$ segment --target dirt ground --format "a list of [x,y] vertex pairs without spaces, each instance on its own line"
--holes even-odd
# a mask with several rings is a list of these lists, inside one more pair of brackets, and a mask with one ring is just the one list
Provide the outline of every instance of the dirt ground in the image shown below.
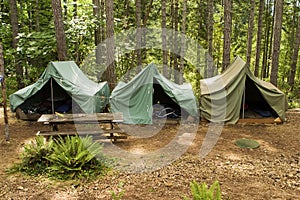
[[[191,198],[190,181],[204,182],[210,185],[217,179],[220,183],[223,199],[289,199],[294,200],[300,199],[300,120],[300,115],[291,115],[289,122],[281,125],[271,124],[248,124],[227,125],[223,127],[222,132],[215,146],[204,158],[200,158],[199,153],[206,134],[210,126],[206,124],[200,124],[192,142],[179,158],[172,163],[155,170],[138,173],[117,170],[113,170],[103,178],[91,181],[56,181],[43,177],[28,177],[21,174],[8,175],[4,170],[19,160],[19,155],[25,143],[33,139],[36,132],[45,127],[35,122],[21,121],[14,118],[14,114],[10,114],[10,131],[11,139],[9,143],[5,141],[4,133],[3,118],[0,117],[0,128],[1,132],[0,145],[0,199],[51,199],[55,200],[64,199],[112,199],[112,192],[116,194],[124,192],[123,199],[152,199],[173,199],[183,199],[184,195]],[[165,125],[165,126],[154,135],[150,135],[146,138],[138,138],[136,135],[115,143],[123,152],[134,152],[142,157],[155,150],[163,148],[175,138],[179,125]],[[254,139],[260,143],[260,147],[256,149],[243,149],[238,147],[233,143],[240,138],[247,138]],[[143,127],[129,127],[135,130],[143,131]],[[150,130],[154,131],[157,127],[152,126]]]

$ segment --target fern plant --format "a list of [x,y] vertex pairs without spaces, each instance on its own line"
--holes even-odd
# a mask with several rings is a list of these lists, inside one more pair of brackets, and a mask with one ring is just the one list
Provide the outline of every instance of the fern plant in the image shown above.
[[46,159],[50,152],[52,147],[52,141],[48,142],[45,141],[44,137],[40,136],[37,136],[33,142],[25,145],[24,150],[21,155],[21,163],[18,163],[14,165],[10,170],[9,168],[9,172],[16,172],[18,171],[23,172],[27,174],[32,175],[42,174],[46,172],[47,168],[50,164],[49,160]]
[[99,155],[103,147],[97,143],[93,142],[91,137],[82,138],[78,136],[68,136],[64,138],[60,137],[58,139],[54,139],[54,143],[51,154],[46,157],[52,164],[48,167],[54,176],[63,179],[75,178],[79,178],[82,176],[88,177],[97,173],[104,169],[104,165],[95,157]]
[[[193,200],[221,200],[221,193],[220,186],[218,181],[216,181],[212,184],[210,188],[209,189],[206,183],[204,183],[200,184],[195,181],[192,181],[190,184]],[[184,200],[190,200],[186,197],[184,197]]]

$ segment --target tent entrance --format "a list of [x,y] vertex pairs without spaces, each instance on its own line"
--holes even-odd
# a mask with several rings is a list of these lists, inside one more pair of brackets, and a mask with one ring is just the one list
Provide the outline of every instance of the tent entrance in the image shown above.
[[264,98],[259,90],[253,81],[247,76],[246,78],[245,85],[245,89],[242,100],[241,111],[240,118],[259,118],[270,117],[275,118],[279,116],[276,113],[270,106]]
[[155,78],[153,78],[153,117],[156,118],[174,118],[187,117],[188,113],[183,109],[165,92],[163,88]]
[[57,82],[49,78],[49,81],[35,94],[33,96],[29,98],[22,104],[18,107],[26,114],[52,114],[53,112],[68,113],[72,112],[73,113],[82,113],[81,109],[78,105],[64,89],[56,83]]

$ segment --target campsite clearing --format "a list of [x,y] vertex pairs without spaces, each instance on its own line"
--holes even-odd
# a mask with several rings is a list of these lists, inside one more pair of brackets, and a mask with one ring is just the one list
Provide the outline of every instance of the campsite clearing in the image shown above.
[[[171,164],[152,172],[133,174],[123,172],[113,171],[103,178],[89,182],[83,181],[75,181],[63,182],[55,181],[42,177],[29,177],[19,174],[9,175],[5,172],[6,168],[19,161],[19,154],[25,144],[34,138],[36,133],[44,125],[34,122],[18,120],[9,112],[11,141],[7,143],[4,139],[2,117],[0,125],[1,134],[0,149],[1,160],[0,165],[0,199],[103,199],[112,199],[111,192],[117,194],[124,191],[123,199],[182,199],[183,194],[190,197],[189,183],[193,180],[200,182],[205,182],[210,186],[216,179],[220,182],[223,199],[300,199],[300,149],[299,145],[300,137],[300,113],[291,115],[290,122],[282,125],[268,124],[241,124],[224,126],[221,136],[212,151],[203,159],[199,159],[199,151],[205,135],[209,127],[207,124],[200,124],[196,136],[186,152],[177,160]],[[132,137],[116,143],[120,148],[128,151],[143,154],[156,150],[167,144],[173,138],[177,131],[178,125],[166,125],[160,132],[150,137],[141,139]],[[234,143],[239,138],[247,138],[259,141],[260,147],[255,149],[238,148]]]

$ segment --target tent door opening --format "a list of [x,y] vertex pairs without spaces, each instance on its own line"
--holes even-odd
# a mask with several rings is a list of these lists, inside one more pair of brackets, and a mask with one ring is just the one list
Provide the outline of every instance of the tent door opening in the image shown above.
[[256,118],[273,117],[275,118],[279,116],[276,113],[270,106],[264,98],[259,90],[255,84],[250,78],[246,77],[244,94],[243,95],[241,109],[241,115],[240,113],[241,118]]
[[188,113],[177,104],[171,97],[167,95],[163,88],[155,78],[153,80],[153,118],[174,118],[187,117]]
[[34,114],[32,113],[41,114],[52,114],[53,112],[68,113],[72,112],[73,113],[81,113],[83,112],[79,106],[77,104],[71,97],[62,87],[58,85],[54,79],[50,79],[38,92],[31,97],[27,99],[24,103],[19,106],[23,111],[26,114]]

